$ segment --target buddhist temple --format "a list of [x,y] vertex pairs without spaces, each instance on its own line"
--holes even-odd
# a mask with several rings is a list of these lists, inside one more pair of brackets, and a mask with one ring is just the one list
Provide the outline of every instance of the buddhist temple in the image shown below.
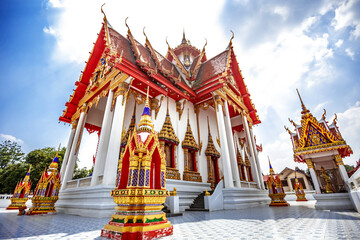
[[60,145],[55,157],[49,167],[49,168],[44,170],[38,183],[33,196],[31,199],[32,200],[32,204],[31,208],[27,211],[26,215],[48,214],[52,214],[56,213],[55,206],[56,201],[58,200],[58,196],[61,184],[60,181],[60,176],[58,170],[58,154],[60,149]]
[[[224,204],[225,208],[239,207],[247,203],[251,205],[264,203],[266,193],[262,179],[258,153],[261,148],[255,141],[253,127],[261,122],[247,88],[236,58],[232,43],[234,36],[230,38],[229,43],[223,47],[218,55],[208,59],[205,43],[201,50],[191,45],[184,32],[179,46],[173,48],[167,40],[167,53],[163,55],[154,48],[144,29],[144,36],[133,36],[130,26],[130,20],[125,20],[128,35],[124,36],[112,27],[104,14],[104,21],[84,69],[80,76],[59,120],[72,126],[66,152],[61,170],[62,186],[57,204],[58,211],[83,215],[106,217],[113,213],[114,203],[109,194],[119,183],[119,159],[131,137],[136,131],[135,126],[140,119],[146,98],[146,91],[149,86],[149,111],[154,130],[159,133],[158,138],[166,156],[166,167],[165,176],[167,180],[166,188],[171,191],[176,187],[181,211],[189,208],[195,198],[206,190],[210,190],[223,178],[224,191],[234,191],[238,194],[224,194],[225,198],[236,199],[237,204]],[[98,145],[94,146],[95,160],[92,176],[82,179],[73,180],[74,167],[82,142],[84,131],[91,133],[96,132],[100,134]],[[237,154],[241,154],[245,160],[246,178],[240,178]],[[79,209],[73,199],[88,194],[92,196]],[[244,191],[250,189],[260,197],[250,197]],[[139,37],[144,37],[146,43],[140,43]]]
[[23,180],[20,180],[20,182],[18,182],[13,194],[13,196],[11,198],[11,204],[5,209],[10,210],[16,210],[20,208],[27,208],[26,205],[27,200],[28,202],[28,197],[31,187],[30,173],[31,167],[30,167],[26,175]]
[[331,124],[327,121],[325,108],[323,114],[320,120],[316,119],[305,106],[298,91],[302,109],[301,114],[301,124],[297,124],[293,121],[289,119],[295,129],[294,133],[285,127],[290,135],[293,147],[294,155],[294,162],[306,163],[309,169],[316,193],[326,193],[327,177],[325,176],[330,176],[331,185],[334,187],[334,192],[347,192],[349,188],[345,185],[348,179],[348,175],[345,169],[344,164],[342,159],[352,154],[352,150],[346,143],[342,137],[338,127],[336,114]]
[[267,182],[267,184],[269,192],[269,196],[271,199],[271,204],[270,202],[269,206],[289,206],[289,205],[285,199],[286,194],[285,194],[282,183],[280,179],[277,174],[276,175],[272,167],[269,158],[269,165],[270,171],[269,178]]

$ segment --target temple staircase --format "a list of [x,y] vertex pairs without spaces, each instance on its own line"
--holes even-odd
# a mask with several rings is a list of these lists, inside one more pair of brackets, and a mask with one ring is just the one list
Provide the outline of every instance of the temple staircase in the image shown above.
[[[195,199],[193,204],[190,205],[190,208],[184,210],[187,211],[209,211],[209,209],[207,209],[206,210],[204,201],[205,193],[206,192],[202,192],[202,193],[198,195]],[[209,192],[211,195],[213,191],[209,191]]]

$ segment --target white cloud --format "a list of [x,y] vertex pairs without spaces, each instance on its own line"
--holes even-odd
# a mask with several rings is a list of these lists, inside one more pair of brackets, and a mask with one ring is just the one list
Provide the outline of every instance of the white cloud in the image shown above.
[[21,145],[24,144],[24,141],[15,137],[11,135],[5,134],[0,134],[0,137],[4,140],[9,140],[13,142],[15,142]]
[[349,27],[352,27],[353,29],[351,32],[351,36],[356,39],[360,36],[360,11],[359,13],[360,0],[351,0],[347,1],[343,1],[341,5],[335,10],[335,17],[333,20],[332,24],[335,28],[335,30],[338,30]]
[[55,36],[56,34],[55,30],[50,26],[48,29],[48,27],[44,27],[43,30],[44,32],[48,34],[53,35]]
[[[174,11],[174,6],[167,1],[163,0],[155,3],[151,1],[138,1],[136,5],[132,2],[128,2],[109,0],[103,8],[111,25],[122,35],[126,37],[127,31],[124,22],[125,18],[129,16],[128,23],[134,36],[139,42],[144,43],[145,39],[142,31],[144,26],[146,26],[146,33],[154,48],[164,55],[166,54],[167,50],[165,39],[168,35],[168,41],[173,48],[181,42],[183,28],[185,29],[186,35],[193,45],[203,47],[206,37],[208,41],[207,50],[207,56],[211,57],[218,53],[226,48],[228,40],[231,36],[230,31],[226,37],[218,20],[221,12],[224,1],[196,1],[186,0],[176,6],[176,11]],[[103,16],[99,10],[103,2],[92,0],[81,0],[77,1],[65,0],[60,2],[62,7],[59,17],[56,20],[50,27],[56,32],[56,40],[57,44],[53,53],[53,58],[59,62],[72,63],[70,62],[82,63],[88,59],[89,53],[93,47],[92,42],[96,42],[97,34],[100,30]],[[189,11],[189,6],[197,13],[189,17],[185,17]],[[202,10],[206,4],[206,12]],[[201,34],[198,33],[201,28]]]
[[353,60],[356,59],[354,58],[355,54],[350,48],[346,48],[348,49],[345,49],[346,54]]
[[327,76],[331,75],[331,65],[326,61],[333,56],[333,50],[328,47],[329,43],[327,34],[315,37],[306,36],[306,32],[311,24],[308,22],[314,22],[313,18],[309,19],[305,19],[301,25],[291,31],[284,31],[275,39],[259,45],[248,50],[246,46],[236,45],[234,50],[242,53],[238,58],[239,63],[245,77],[256,106],[263,122],[267,119],[266,113],[268,108],[275,106],[276,113],[283,119],[287,119],[290,113],[289,110],[292,106],[291,104],[283,104],[285,99],[289,99],[294,95],[294,91],[297,86],[311,84],[311,85],[318,84],[323,80],[327,79]]
[[341,40],[340,38],[335,44],[335,46],[339,48],[340,47],[342,46],[343,42],[342,38]]
[[357,133],[360,133],[360,101],[357,101],[354,106],[352,106],[342,113],[337,113],[338,119],[338,126],[343,138],[352,149],[353,153],[351,156],[344,159],[344,164],[355,165],[355,162],[359,159],[360,155],[360,135]]
[[283,20],[287,19],[289,12],[287,7],[283,6],[276,6],[274,9],[274,13],[280,15],[283,19]]
[[63,7],[62,1],[60,0],[49,0],[48,5],[49,6],[53,8],[59,8]]

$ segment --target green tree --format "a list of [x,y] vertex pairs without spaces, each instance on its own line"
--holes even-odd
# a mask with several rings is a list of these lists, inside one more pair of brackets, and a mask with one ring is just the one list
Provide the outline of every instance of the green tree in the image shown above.
[[354,166],[349,166],[351,165],[344,164],[344,166],[346,170],[346,172],[348,172],[354,168]]
[[0,175],[0,193],[4,193],[11,194],[13,193],[17,184],[20,180],[24,178],[30,166],[30,165],[23,162],[19,162],[21,163],[10,164],[2,170],[1,174]]
[[18,143],[10,141],[11,140],[7,140],[0,143],[0,169],[4,169],[5,168],[10,164],[12,164],[20,162],[23,158],[24,154],[21,149],[21,147]]
[[[36,185],[39,180],[41,176],[43,171],[48,168],[52,161],[55,157],[57,152],[57,149],[51,147],[47,147],[45,148],[39,149],[29,152],[25,158],[26,163],[31,165],[32,167],[31,171],[30,178],[33,183],[32,188],[30,189],[34,190],[36,187]],[[62,162],[66,149],[64,146],[59,152],[58,156],[58,160],[59,164],[58,169],[60,170]]]

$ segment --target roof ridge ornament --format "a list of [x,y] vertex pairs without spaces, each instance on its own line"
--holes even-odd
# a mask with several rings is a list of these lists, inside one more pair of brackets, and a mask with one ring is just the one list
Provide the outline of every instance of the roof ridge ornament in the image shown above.
[[272,167],[269,156],[268,155],[269,166],[270,170],[270,174],[273,175],[275,175],[275,173]]
[[300,113],[305,114],[310,112],[305,106],[303,102],[299,92],[297,88],[296,90],[298,95],[301,103],[302,108],[302,112]]
[[326,109],[325,108],[323,109],[324,111],[322,115],[322,119],[324,119],[325,121],[326,117]]

